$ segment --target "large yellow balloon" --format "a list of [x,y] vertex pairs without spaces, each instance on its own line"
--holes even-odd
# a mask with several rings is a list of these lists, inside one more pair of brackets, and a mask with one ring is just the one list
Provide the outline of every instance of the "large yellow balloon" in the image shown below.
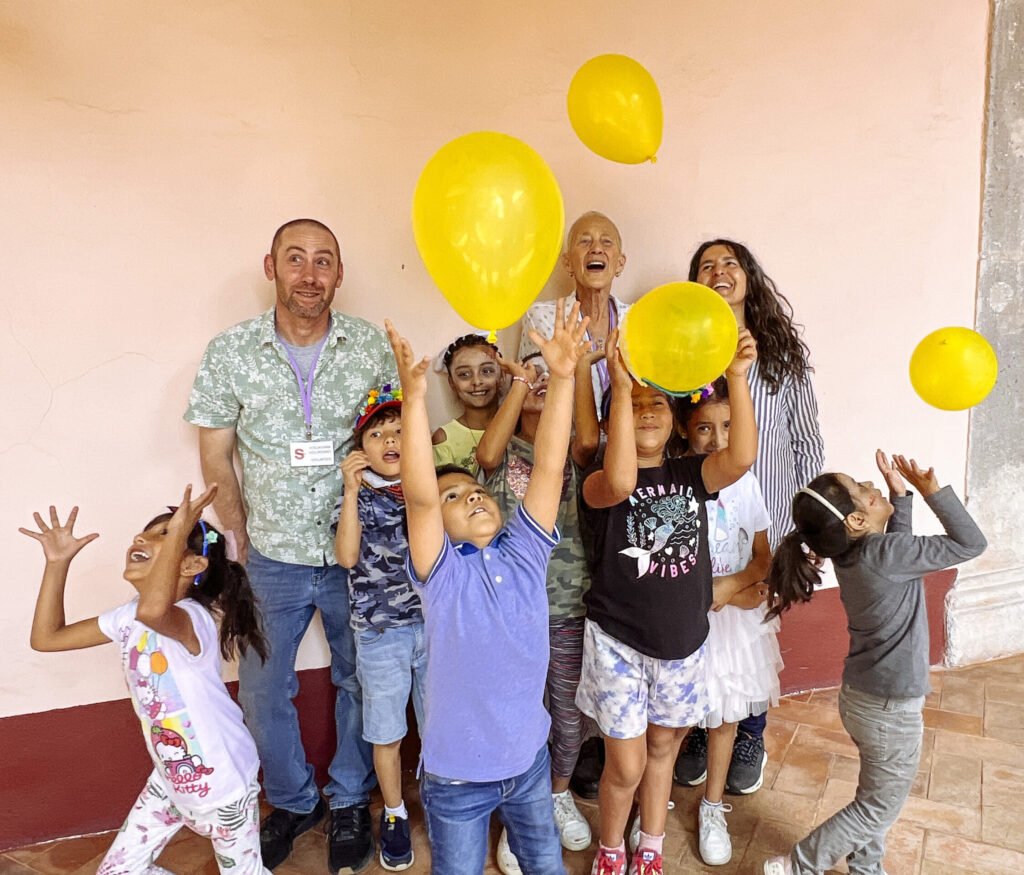
[[653,162],[662,139],[663,113],[659,90],[653,78],[641,64],[624,55],[608,54],[595,57],[585,63],[574,76],[568,90],[568,113],[573,129],[585,145],[600,156],[620,163],[635,164],[649,160]]
[[994,350],[983,336],[972,330],[960,327],[946,327],[927,335],[914,350],[909,363],[910,380],[916,392],[927,403],[941,410],[962,410],[976,405],[988,395],[997,380],[998,362]]
[[495,132],[476,132],[459,137],[442,147],[428,162],[418,180],[413,199],[412,219],[416,245],[427,269],[439,289],[463,319],[480,329],[495,330],[517,322],[546,283],[561,251],[564,217],[562,196],[555,177],[543,159],[523,141]]
[[738,325],[729,306],[720,295],[703,285],[691,282],[676,282],[660,286],[648,292],[629,308],[620,330],[620,345],[626,365],[635,378],[672,394],[686,395],[721,376],[735,355],[738,339]]

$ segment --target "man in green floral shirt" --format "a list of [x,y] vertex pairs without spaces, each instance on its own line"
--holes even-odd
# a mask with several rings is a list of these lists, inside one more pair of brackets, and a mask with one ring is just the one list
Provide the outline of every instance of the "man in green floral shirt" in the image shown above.
[[[294,657],[315,610],[319,607],[332,658],[332,679],[338,690],[335,710],[338,742],[325,790],[331,810],[330,872],[361,870],[373,856],[368,800],[374,782],[371,747],[362,740],[361,694],[356,675],[346,571],[336,564],[330,522],[343,480],[339,467],[360,405],[370,390],[396,381],[396,368],[386,337],[380,327],[330,308],[344,272],[335,235],[320,222],[301,218],[278,229],[263,266],[267,279],[275,283],[277,300],[272,310],[220,333],[209,343],[193,386],[185,419],[200,427],[200,458],[205,481],[219,485],[215,508],[223,525],[232,532],[259,601],[271,654],[264,665],[251,651],[239,662],[239,697],[261,758],[266,796],[275,809],[260,826],[264,865],[272,869],[289,855],[294,839],[323,819],[325,806],[304,753],[293,698],[298,690]],[[240,483],[232,461],[237,448],[243,473]]]

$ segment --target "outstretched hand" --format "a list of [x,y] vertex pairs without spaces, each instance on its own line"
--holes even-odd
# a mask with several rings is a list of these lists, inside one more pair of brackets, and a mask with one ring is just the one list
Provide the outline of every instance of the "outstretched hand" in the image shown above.
[[503,372],[514,378],[518,378],[525,381],[530,386],[539,379],[539,372],[532,359],[529,361],[519,361],[515,359],[506,359],[498,353],[498,362]]
[[200,518],[204,509],[212,503],[218,489],[217,484],[212,482],[206,490],[194,500],[192,500],[192,485],[188,484],[185,488],[181,503],[173,512],[172,516],[167,525],[168,532],[182,534],[186,539]]
[[583,342],[589,323],[589,316],[579,320],[580,304],[575,302],[567,318],[564,311],[564,301],[559,299],[556,304],[556,311],[553,337],[547,340],[535,330],[530,329],[530,338],[540,350],[552,376],[571,378],[574,374],[577,360],[584,353]]
[[736,352],[726,371],[727,375],[737,376],[746,375],[757,356],[757,349],[755,340],[748,329],[741,328],[739,332]]
[[384,324],[396,362],[400,382],[402,389],[404,402],[416,398],[425,398],[427,389],[427,374],[430,364],[430,357],[425,357],[417,361],[408,340],[399,334],[390,320],[386,319]]
[[877,449],[875,458],[877,466],[892,494],[896,496],[902,496],[906,495],[906,486],[904,481],[896,467],[891,463],[886,455],[881,449]]
[[604,341],[599,344],[596,343],[584,345],[584,350],[577,360],[577,372],[589,373],[593,365],[606,357],[606,349]]
[[926,470],[921,468],[915,460],[906,458],[902,455],[893,455],[893,463],[904,479],[924,497],[930,496],[941,489],[934,472],[934,468],[930,467]]
[[50,525],[48,527],[40,514],[36,512],[32,515],[40,531],[18,527],[20,532],[38,541],[42,546],[46,562],[68,562],[87,544],[99,537],[98,533],[93,533],[80,537],[75,537],[73,530],[79,508],[76,506],[72,508],[64,524],[60,523],[55,506],[49,506]]
[[619,346],[619,330],[616,328],[609,332],[605,344],[606,359],[611,385],[623,390],[629,394],[632,390],[633,378],[627,369],[623,360]]

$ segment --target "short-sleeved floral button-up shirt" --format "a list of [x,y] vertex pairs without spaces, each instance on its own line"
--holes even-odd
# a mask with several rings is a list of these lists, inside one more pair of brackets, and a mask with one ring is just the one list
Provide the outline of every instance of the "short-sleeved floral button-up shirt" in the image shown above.
[[343,482],[339,466],[353,432],[357,412],[370,390],[388,383],[397,384],[396,366],[384,330],[364,320],[332,310],[332,321],[314,373],[312,400],[312,439],[333,441],[335,465],[314,467],[291,467],[290,443],[306,439],[305,417],[296,376],[275,330],[274,309],[221,332],[208,344],[192,389],[184,419],[196,425],[211,428],[235,428],[243,470],[243,491],[249,539],[258,552],[276,561],[315,566],[335,563],[330,517]]

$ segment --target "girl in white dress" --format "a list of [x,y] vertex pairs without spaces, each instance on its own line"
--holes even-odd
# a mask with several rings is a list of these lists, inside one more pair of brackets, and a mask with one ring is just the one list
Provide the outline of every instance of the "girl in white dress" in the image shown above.
[[[710,712],[703,726],[708,732],[708,756],[705,789],[698,816],[700,854],[708,866],[728,863],[733,853],[724,815],[732,808],[722,802],[738,722],[752,715],[759,715],[778,702],[781,659],[776,637],[777,619],[765,624],[765,582],[771,556],[768,537],[770,520],[758,482],[750,471],[737,482],[719,491],[718,497],[707,502],[709,552],[712,564],[714,594],[707,648]],[[729,445],[730,406],[726,380],[722,377],[706,389],[680,404],[680,429],[687,442],[687,455],[710,454]]]

